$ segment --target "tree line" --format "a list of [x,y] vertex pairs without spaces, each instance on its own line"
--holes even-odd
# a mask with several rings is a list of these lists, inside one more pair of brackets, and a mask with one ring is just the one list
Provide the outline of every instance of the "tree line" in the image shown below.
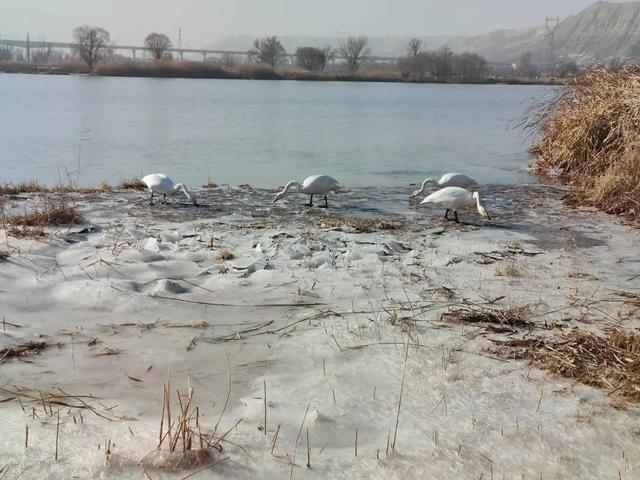
[[[368,39],[364,36],[348,38],[340,42],[336,48],[325,46],[320,48],[308,46],[299,47],[290,55],[276,36],[257,38],[247,54],[248,61],[269,65],[273,67],[295,64],[299,69],[314,72],[324,72],[330,65],[332,70],[344,70],[355,73],[365,65],[398,70],[405,79],[416,80],[476,82],[485,79],[488,74],[487,60],[475,53],[455,53],[446,46],[437,50],[427,51],[419,38],[410,39],[406,46],[406,56],[399,58],[392,66],[376,64],[371,55]],[[113,45],[108,31],[99,27],[84,25],[73,29],[74,53],[92,69],[96,63],[113,57]],[[173,46],[169,37],[162,33],[152,32],[145,37],[144,45],[153,60],[173,59],[169,51]],[[534,78],[540,75],[538,67],[534,64],[532,52],[525,52],[512,67],[513,73],[521,77]],[[35,62],[46,62],[50,60],[62,60],[63,53],[49,48],[31,50],[31,60]],[[229,69],[243,60],[235,55],[227,53],[212,61]],[[576,73],[578,69],[574,62],[566,62],[557,66],[554,73],[562,75]],[[0,61],[24,59],[15,55],[12,48],[0,46]]]

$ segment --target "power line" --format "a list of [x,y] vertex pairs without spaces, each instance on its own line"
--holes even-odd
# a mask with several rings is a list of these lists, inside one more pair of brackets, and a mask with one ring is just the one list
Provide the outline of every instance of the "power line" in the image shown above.
[[549,38],[548,66],[549,74],[555,70],[555,34],[558,27],[560,23],[560,17],[546,17],[545,22],[545,27],[547,31]]

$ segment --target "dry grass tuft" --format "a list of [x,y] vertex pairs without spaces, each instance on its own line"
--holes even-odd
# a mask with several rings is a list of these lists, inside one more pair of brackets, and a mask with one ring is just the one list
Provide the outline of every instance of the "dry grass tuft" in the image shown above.
[[231,260],[236,257],[235,256],[231,251],[227,250],[223,250],[219,251],[216,257],[218,260],[225,261]]
[[29,181],[16,184],[6,183],[0,186],[0,195],[15,195],[21,193],[34,193],[45,192],[49,190],[47,188],[39,184],[34,179]]
[[217,188],[219,186],[215,183],[211,182],[207,182],[207,183],[202,184],[202,188],[209,189]]
[[29,227],[55,226],[76,224],[82,222],[82,216],[77,210],[75,206],[63,200],[58,200],[55,202],[45,201],[41,207],[37,207],[31,212],[20,215],[16,215],[9,218],[7,223],[12,226]]
[[[178,399],[177,406],[171,399],[171,387],[170,383],[163,385],[163,401],[157,449],[146,455],[139,463],[146,469],[151,468],[172,471],[188,469],[205,469],[224,461],[229,457],[212,461],[224,450],[220,444],[226,435],[217,436],[216,432],[210,435],[202,434],[200,420],[200,408],[194,404],[194,390],[189,383],[186,394],[177,393]],[[178,406],[177,417],[172,415],[172,408],[174,412]]]
[[540,136],[530,151],[538,156],[531,166],[533,171],[560,177],[564,181],[580,188],[574,200],[595,206],[609,213],[619,214],[636,221],[640,219],[640,106],[640,65],[626,65],[621,68],[611,69],[596,66],[581,77],[570,81],[550,99],[534,107],[523,122],[523,126]]
[[490,304],[463,303],[449,308],[449,311],[443,314],[443,320],[453,322],[460,323],[487,324],[489,330],[495,333],[514,332],[518,328],[529,328],[533,327],[533,323],[525,319],[531,314],[531,308],[528,306],[513,306],[501,307]]
[[46,235],[44,227],[51,226],[56,226],[77,224],[81,223],[83,219],[76,206],[70,203],[64,198],[58,198],[52,201],[43,196],[42,202],[23,214],[14,215],[5,219],[2,226],[7,230],[7,234],[16,238],[31,237],[42,237]]
[[15,357],[21,357],[29,355],[36,355],[41,353],[48,346],[46,342],[29,342],[27,343],[21,344],[14,346],[0,348],[0,361],[6,358]]
[[511,279],[516,278],[520,276],[520,272],[515,262],[510,262],[503,270],[501,269],[497,269],[496,272],[496,276],[505,276]]
[[542,337],[501,341],[493,340],[499,345],[494,352],[506,357],[528,360],[534,365],[558,375],[569,378],[573,378],[582,383],[610,390],[609,394],[616,393],[623,398],[640,401],[640,333],[627,329],[615,328],[605,337],[576,328],[567,333],[563,332],[550,337]]
[[122,181],[121,183],[117,185],[117,188],[125,190],[146,190],[147,186],[138,178],[130,178],[132,179]]
[[385,231],[394,230],[400,227],[396,225],[382,220],[372,220],[355,217],[343,216],[323,218],[319,223],[319,227],[341,230],[346,227],[355,230],[356,233],[369,233],[378,230]]
[[86,194],[106,192],[110,192],[113,190],[111,186],[104,182],[100,186],[96,187],[90,187],[78,188],[73,185],[59,185],[51,189],[52,192],[57,193],[65,194],[66,193],[77,193]]
[[6,251],[0,251],[0,261],[3,261],[7,259],[11,256],[10,252]]

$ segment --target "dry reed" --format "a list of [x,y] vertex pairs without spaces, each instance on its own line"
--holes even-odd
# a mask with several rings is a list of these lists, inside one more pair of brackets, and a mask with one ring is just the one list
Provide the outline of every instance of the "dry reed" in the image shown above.
[[216,256],[217,260],[226,261],[231,260],[236,257],[235,256],[231,251],[227,250],[221,250]]
[[117,185],[117,189],[128,190],[146,190],[147,186],[139,179],[134,177],[128,180],[124,180]]
[[532,364],[558,375],[575,379],[581,383],[607,389],[610,394],[616,393],[625,399],[640,401],[640,333],[629,329],[613,328],[606,337],[576,328],[568,332],[562,332],[549,337],[543,337],[507,340],[493,340],[499,346],[493,351],[506,357],[529,360]]
[[572,199],[595,206],[609,213],[619,214],[636,221],[640,219],[640,106],[637,100],[640,96],[640,65],[626,65],[618,68],[595,67],[582,76],[568,82],[549,99],[533,107],[523,122],[523,126],[539,136],[530,151],[538,156],[531,167],[534,172],[551,175],[579,188]]
[[39,184],[34,179],[29,181],[16,184],[7,183],[0,185],[0,195],[15,195],[21,193],[34,193],[45,192],[49,190],[47,188]]

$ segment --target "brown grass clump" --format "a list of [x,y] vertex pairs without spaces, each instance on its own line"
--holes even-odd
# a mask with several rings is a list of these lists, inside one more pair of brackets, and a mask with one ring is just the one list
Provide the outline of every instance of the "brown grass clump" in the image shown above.
[[231,251],[227,250],[222,250],[217,254],[216,258],[219,260],[224,261],[232,260],[235,256]]
[[118,183],[117,188],[125,190],[146,190],[147,186],[138,178],[132,178],[128,180],[123,180],[119,185]]
[[219,186],[215,183],[211,182],[207,182],[207,183],[202,184],[202,188],[209,189],[213,189],[218,187]]
[[57,193],[65,194],[66,193],[76,193],[87,194],[104,192],[108,192],[112,191],[112,187],[106,183],[104,181],[100,186],[96,187],[88,187],[78,188],[72,185],[59,185],[51,189],[52,192]]
[[636,221],[640,219],[640,106],[640,65],[629,65],[614,69],[595,67],[583,76],[568,82],[549,100],[533,108],[524,122],[524,127],[538,134],[539,138],[530,150],[538,156],[531,167],[534,172],[558,176],[563,180],[580,188],[575,199],[581,202],[593,205],[607,212],[622,215]]
[[29,181],[16,184],[6,183],[0,186],[0,195],[15,195],[21,193],[34,193],[45,192],[49,190],[47,188],[39,184],[34,179]]
[[609,390],[609,394],[616,393],[624,398],[640,401],[640,333],[627,329],[615,328],[605,337],[576,328],[567,333],[563,332],[550,337],[495,341],[499,346],[495,352],[512,358],[529,360],[533,364],[543,369],[564,377],[575,379],[579,382]]
[[450,307],[448,312],[442,315],[443,320],[458,323],[486,324],[489,330],[495,333],[514,332],[519,328],[531,328],[534,324],[525,318],[532,312],[529,306],[513,306],[501,307],[490,304],[478,304],[465,302],[461,304]]
[[503,270],[501,269],[496,270],[496,276],[505,276],[511,279],[516,278],[520,276],[520,272],[517,266],[514,262],[512,262],[508,264],[507,265]]
[[6,251],[0,251],[0,261],[2,261],[6,260],[11,256],[10,252]]
[[45,201],[41,207],[35,208],[32,212],[14,216],[9,218],[7,223],[12,226],[29,227],[54,226],[76,224],[82,222],[82,217],[74,205],[70,204],[63,200],[59,200],[56,202]]
[[338,217],[332,217],[324,219],[320,222],[320,227],[329,228],[340,230],[345,227],[353,229],[357,233],[367,233],[379,230],[383,231],[394,230],[399,226],[382,220],[372,220],[355,217],[343,216]]
[[22,214],[14,215],[5,219],[2,226],[7,230],[7,234],[16,238],[29,237],[42,237],[46,235],[43,227],[79,224],[84,220],[75,205],[68,203],[64,197],[51,201],[44,197],[42,202],[29,211]]
[[[157,448],[142,459],[139,463],[146,469],[151,468],[170,471],[189,469],[198,469],[195,473],[226,461],[229,457],[219,458],[223,450],[221,443],[230,430],[222,435],[218,435],[215,428],[213,434],[206,434],[201,432],[200,408],[194,404],[194,391],[189,382],[188,390],[184,395],[177,391],[178,401],[176,405],[171,399],[171,386],[169,382],[163,386],[163,402]],[[117,460],[108,455],[108,460]]]

